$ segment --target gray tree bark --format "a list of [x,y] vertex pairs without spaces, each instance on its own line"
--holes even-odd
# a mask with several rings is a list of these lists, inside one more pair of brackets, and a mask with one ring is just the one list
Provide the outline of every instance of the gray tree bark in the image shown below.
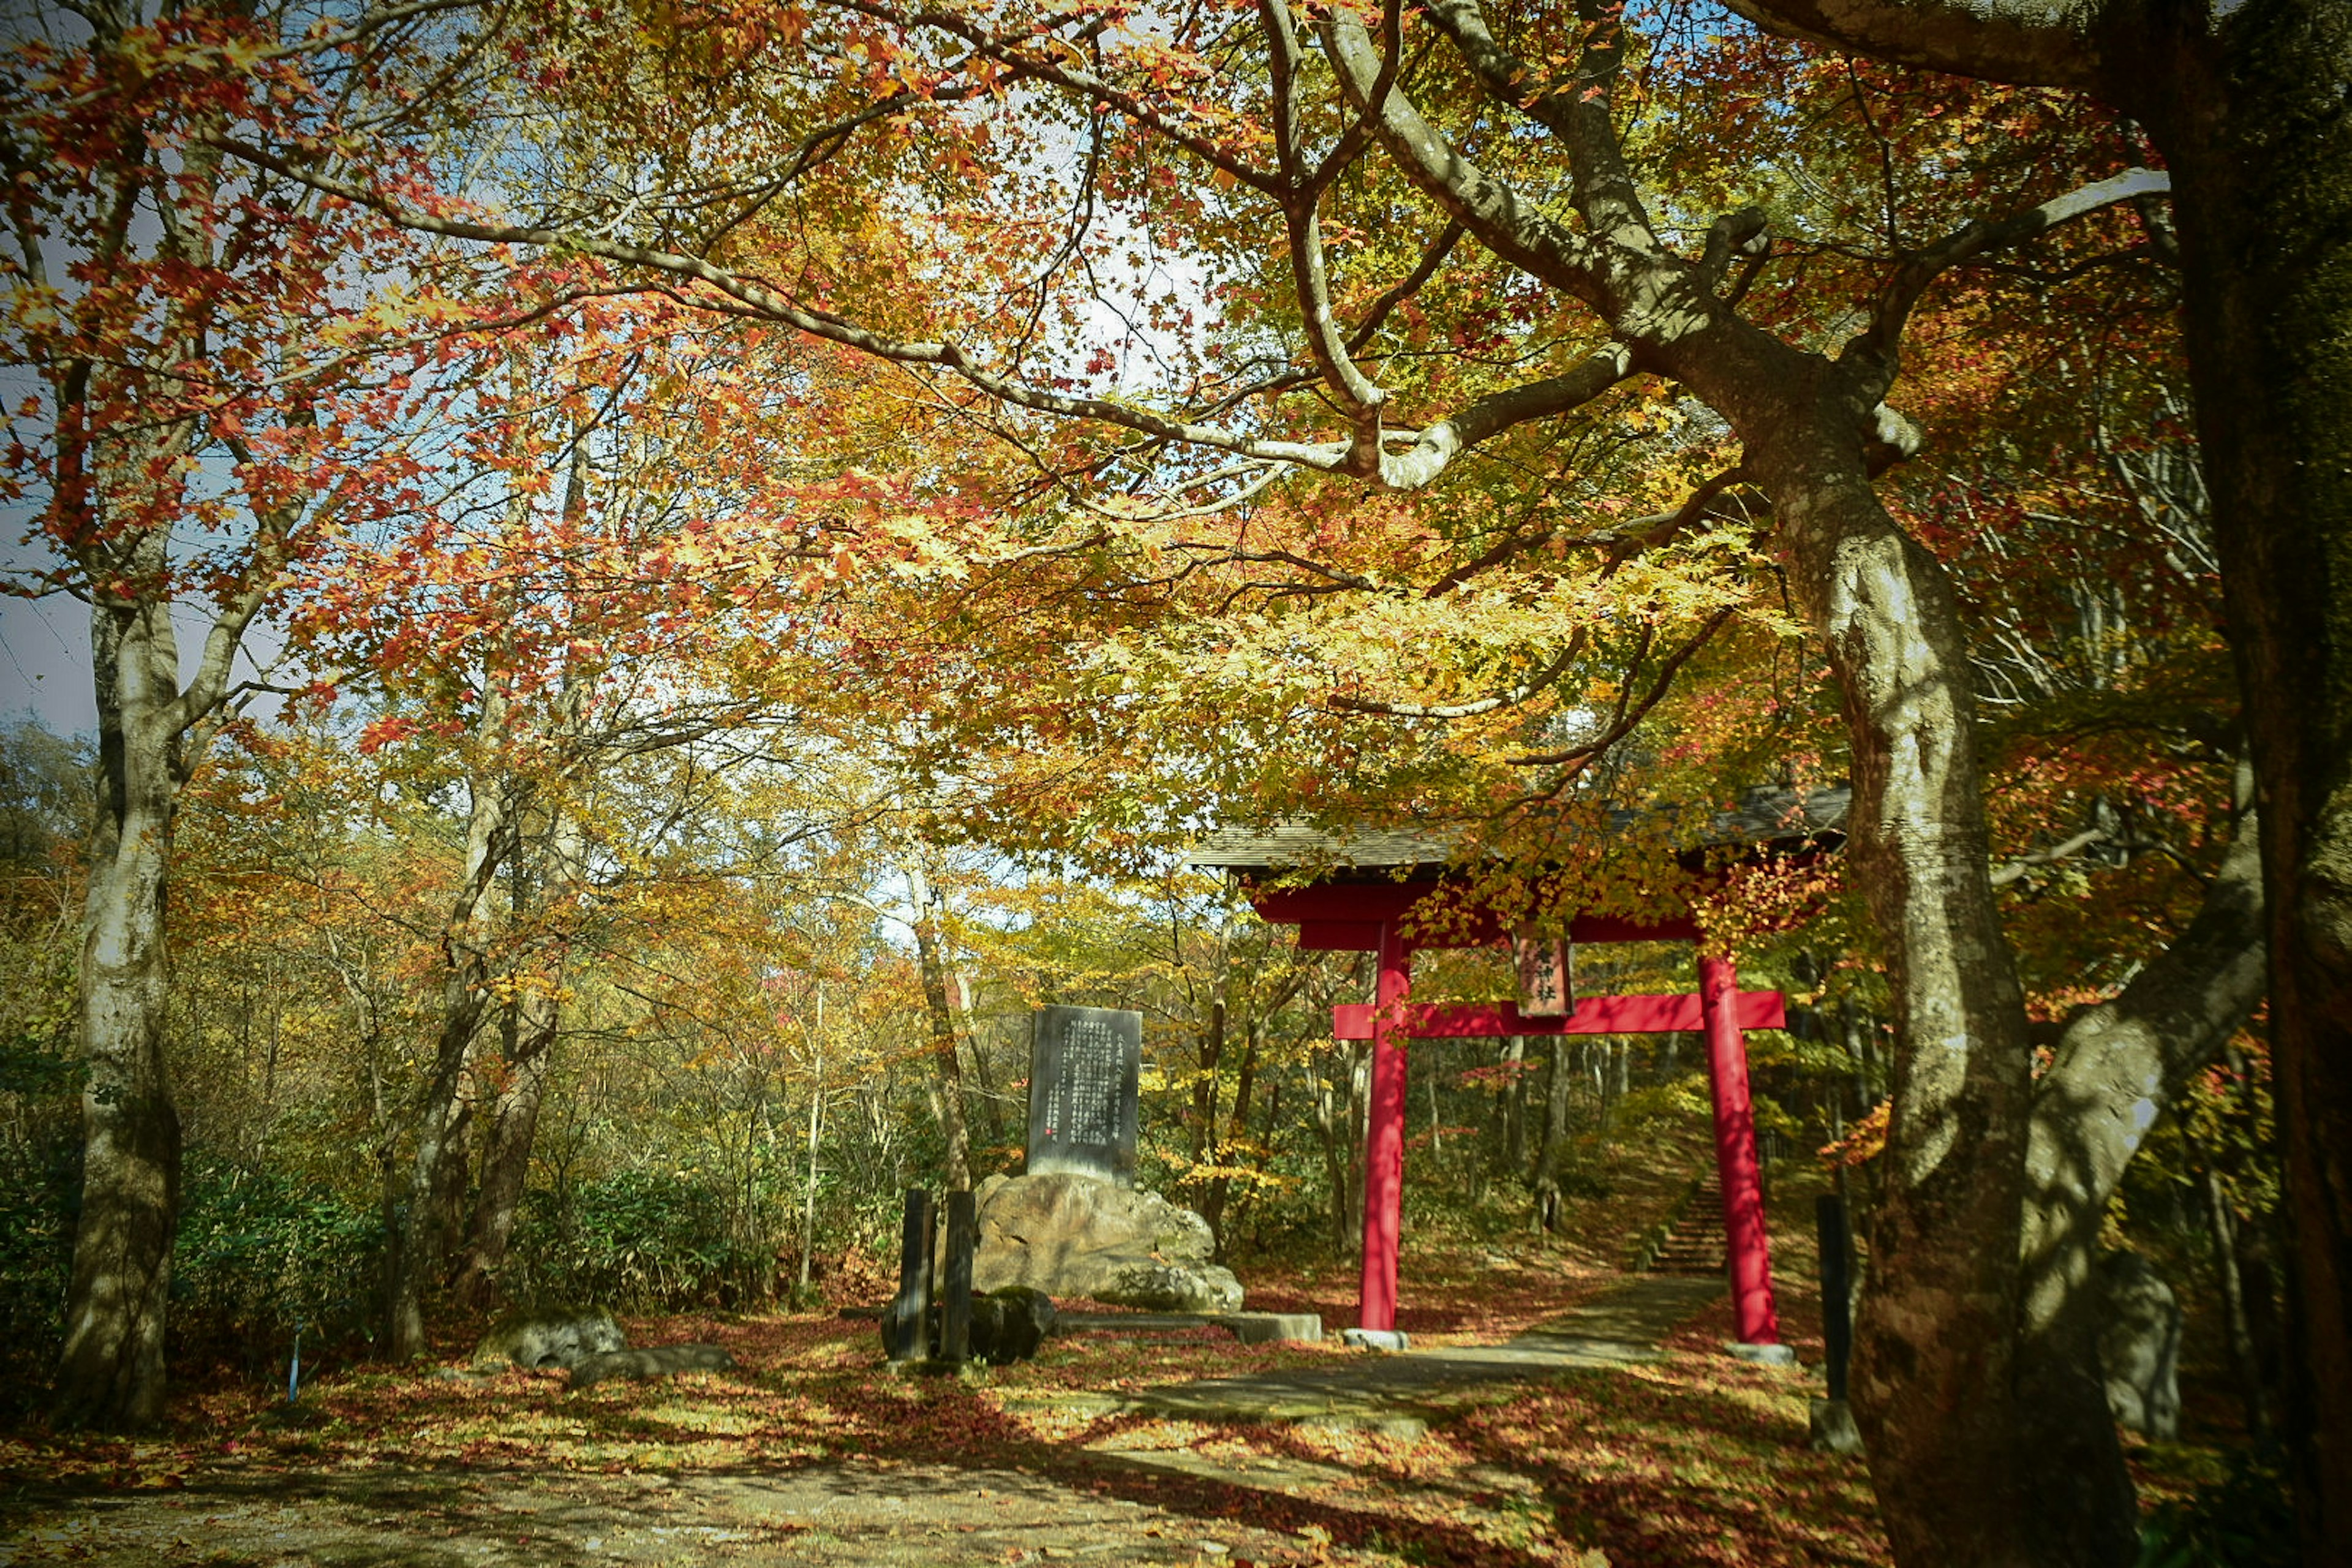
[[479,1174],[464,1253],[452,1281],[451,1295],[460,1305],[485,1310],[501,1300],[500,1278],[528,1179],[537,1125],[561,1024],[561,1005],[554,988],[562,984],[561,965],[537,978],[509,1005],[497,1084],[490,1100]]
[[2145,126],[2170,166],[2186,298],[2185,337],[2261,806],[2273,1071],[2288,1196],[2294,1376],[2287,1379],[2301,1534],[2310,1561],[2352,1561],[2352,626],[2342,612],[2352,595],[2352,127],[2342,100],[2352,69],[2352,12],[2335,0],[2248,0],[2243,4],[2183,5],[2162,0],[2081,0],[2045,8],[1990,0],[1730,0],[1735,8],[1773,28],[1893,60],[1992,79],[2079,89],[2126,110]]
[[[278,583],[303,511],[293,506],[263,511],[227,596],[211,605],[205,637],[184,686],[173,622],[173,531],[182,500],[173,476],[202,440],[193,418],[163,412],[179,388],[166,376],[80,359],[47,368],[59,426],[55,527],[89,597],[99,764],[79,970],[77,1030],[85,1062],[83,1190],[52,1411],[57,1425],[124,1430],[150,1426],[163,1413],[166,1305],[178,1215],[181,1132],[168,1070],[165,1026],[170,976],[167,893],[179,794],[215,734],[229,697],[233,659],[252,621]],[[171,307],[163,357],[201,353],[202,308]],[[127,430],[106,428],[101,409],[152,391],[157,412],[150,423]],[[205,261],[204,237],[173,230],[158,250],[192,265]],[[189,152],[179,177],[204,190],[217,177],[217,159]],[[128,197],[121,227],[92,241],[99,260],[127,251]],[[118,174],[131,187],[152,173],[133,166]]]
[[[1714,281],[1760,214],[1723,220],[1700,261],[1684,260],[1659,243],[1615,141],[1606,89],[1619,65],[1615,18],[1587,5],[1585,52],[1571,88],[1552,92],[1494,40],[1471,0],[1438,0],[1431,11],[1491,95],[1525,106],[1568,150],[1583,229],[1567,234],[1465,160],[1406,101],[1372,100],[1384,79],[1367,33],[1344,22],[1327,30],[1327,47],[1383,145],[1416,183],[1491,249],[1591,308],[1619,336],[1629,366],[1677,379],[1727,419],[1743,444],[1743,472],[1772,502],[1792,596],[1825,647],[1842,700],[1855,781],[1848,827],[1851,867],[1885,937],[1896,1041],[1891,1122],[1853,1396],[1898,1562],[2070,1564],[2128,1560],[2137,1517],[2118,1458],[2054,1489],[2036,1447],[2056,1432],[2071,1450],[2113,1451],[2105,1408],[2038,1403],[2021,1360],[2026,1151],[2032,1085],[2022,998],[1993,900],[1976,741],[1971,663],[1956,597],[1939,563],[1890,518],[1870,486],[1872,451],[1890,432],[1880,401],[1894,383],[1904,317],[1935,268],[1915,267],[1890,282],[1867,325],[1834,360],[1771,338],[1717,300]],[[1988,242],[1990,231],[1969,231],[1946,256]]]
[[970,1191],[972,1182],[963,1078],[941,944],[937,895],[918,850],[910,850],[904,870],[908,885],[920,981],[931,1033],[932,1100],[945,1142],[948,1192]]
[[150,604],[93,613],[92,637],[100,709],[100,793],[85,908],[78,1026],[89,1074],[84,1091],[84,1179],[55,1411],[59,1425],[122,1428],[147,1426],[162,1415],[164,1387],[163,1339],[180,1175],[180,1128],[166,1069],[163,1033],[168,987],[165,893],[180,771],[178,727],[172,715],[179,675],[167,606]]
[[[538,944],[540,971],[519,980],[505,1017],[499,1068],[488,1108],[479,1177],[463,1256],[453,1277],[451,1297],[463,1306],[486,1310],[500,1299],[499,1279],[528,1180],[539,1117],[561,1027],[567,938],[544,932]],[[526,854],[518,836],[511,877],[513,921],[518,927],[547,918],[547,889],[568,884],[583,863],[584,837],[576,814],[559,799],[539,805],[536,856]],[[586,682],[566,676],[558,732],[567,740],[576,738]]]
[[[483,759],[472,770],[472,791],[459,886],[444,928],[445,963],[441,1020],[432,1068],[415,1103],[415,1143],[388,1254],[383,1341],[385,1355],[396,1361],[409,1359],[425,1351],[425,1300],[443,1262],[434,1202],[436,1179],[461,1126],[460,1089],[490,994],[491,898],[500,868],[514,848],[508,788],[496,762]],[[502,744],[507,704],[493,682],[487,682],[476,739]]]

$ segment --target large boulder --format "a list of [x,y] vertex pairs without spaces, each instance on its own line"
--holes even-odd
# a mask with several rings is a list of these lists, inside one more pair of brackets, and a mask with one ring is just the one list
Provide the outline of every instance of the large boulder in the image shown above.
[[2145,1257],[2131,1252],[2113,1252],[2101,1258],[2096,1278],[2101,1305],[2098,1351],[2109,1408],[2119,1426],[2159,1441],[2178,1438],[2179,1403],[2177,1376],[2183,1316],[2174,1293]]
[[1202,1216],[1147,1191],[1076,1173],[1057,1173],[987,1180],[977,1193],[978,1236],[972,1280],[976,1292],[1025,1285],[1055,1298],[1081,1298],[1157,1310],[1228,1312],[1241,1308],[1243,1289],[1230,1271],[1213,1263],[1213,1236]]
[[607,1310],[551,1308],[520,1313],[503,1320],[478,1346],[471,1360],[477,1369],[509,1363],[528,1369],[559,1368],[576,1371],[589,1357],[628,1350],[627,1339]]

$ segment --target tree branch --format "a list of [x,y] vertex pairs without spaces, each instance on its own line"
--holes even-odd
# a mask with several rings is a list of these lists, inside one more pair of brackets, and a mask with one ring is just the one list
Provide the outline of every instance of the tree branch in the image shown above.
[[1656,253],[1659,245],[1618,141],[1612,117],[1612,89],[1622,65],[1622,26],[1617,13],[1593,0],[1580,0],[1578,11],[1584,41],[1573,75],[1562,82],[1540,83],[1534,70],[1495,39],[1475,0],[1426,0],[1425,12],[1453,43],[1489,96],[1517,107],[1555,133],[1569,150],[1575,204],[1590,232],[1640,253]]
[[1881,288],[1873,307],[1871,325],[1846,344],[1841,359],[1875,358],[1885,364],[1889,384],[1899,342],[1912,310],[1927,288],[1940,273],[1973,257],[2011,247],[2108,206],[2170,191],[2169,176],[2165,172],[2133,168],[2064,194],[1998,221],[1975,220],[1900,261]]
[[1769,32],[1902,64],[2014,84],[2095,90],[2101,79],[2103,61],[2097,45],[2098,25],[2108,9],[2102,0],[1725,0],[1727,8]]
[[2105,826],[2095,825],[2083,830],[2056,845],[2022,855],[1993,869],[1990,875],[1990,885],[1996,888],[2007,886],[2023,879],[2034,868],[2065,860],[2087,848],[2107,842],[2113,836]]
[[2029,1329],[2047,1328],[2087,1279],[2104,1210],[2126,1165],[2164,1109],[2177,1100],[2190,1077],[2213,1060],[2263,996],[2268,977],[2257,819],[2251,809],[2241,816],[2230,848],[2190,925],[2111,1000],[2083,1010],[2068,1020],[2056,1057],[2035,1088],[2027,1152],[2028,1194],[2023,1245],[2027,1279],[2025,1314]]
[[[1664,662],[1655,681],[1637,703],[1628,704],[1632,677],[1638,672],[1639,654],[1623,687],[1612,724],[1599,739],[1582,746],[1555,752],[1516,755],[1504,759],[1511,766],[1582,765],[1632,731],[1665,695],[1683,664],[1700,650],[1737,608],[1727,605],[1707,618],[1696,634]],[[1643,647],[1646,650],[1648,635],[1645,628]]]
[[1454,148],[1401,92],[1390,89],[1376,102],[1369,96],[1383,80],[1382,64],[1361,23],[1337,12],[1322,29],[1325,49],[1345,93],[1368,117],[1377,138],[1391,151],[1413,182],[1498,256],[1531,276],[1599,309],[1604,301],[1599,260],[1591,243],[1525,202],[1507,184],[1490,176]]
[[1453,720],[1481,715],[1524,704],[1550,686],[1582,651],[1586,641],[1586,628],[1577,627],[1562,652],[1530,679],[1503,692],[1457,704],[1422,704],[1392,702],[1336,695],[1327,700],[1327,707],[1335,711],[1423,720]]

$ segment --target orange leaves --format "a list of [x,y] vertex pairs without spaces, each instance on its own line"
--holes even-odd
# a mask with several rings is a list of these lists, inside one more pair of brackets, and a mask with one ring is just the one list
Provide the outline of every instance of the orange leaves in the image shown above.
[[362,729],[357,746],[362,755],[373,755],[383,748],[407,740],[417,732],[419,726],[415,720],[403,716],[387,715],[372,721]]
[[1817,1151],[1822,1164],[1831,1170],[1859,1167],[1885,1152],[1889,1130],[1893,1102],[1891,1099],[1882,1100],[1866,1115],[1852,1126],[1844,1137]]

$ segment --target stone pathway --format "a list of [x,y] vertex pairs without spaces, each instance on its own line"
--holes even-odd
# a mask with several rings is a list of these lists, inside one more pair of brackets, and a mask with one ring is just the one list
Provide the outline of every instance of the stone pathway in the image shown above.
[[1009,1396],[1008,1403],[1046,1405],[1072,1415],[1102,1415],[1129,1413],[1180,1419],[1232,1422],[1291,1422],[1367,1429],[1399,1437],[1418,1436],[1459,1394],[1493,1384],[1538,1377],[1564,1369],[1611,1367],[1659,1359],[1658,1342],[1724,1292],[1720,1278],[1655,1275],[1630,1280],[1502,1345],[1434,1347],[1394,1352],[1366,1352],[1339,1366],[1195,1380],[1127,1393],[1084,1392]]

